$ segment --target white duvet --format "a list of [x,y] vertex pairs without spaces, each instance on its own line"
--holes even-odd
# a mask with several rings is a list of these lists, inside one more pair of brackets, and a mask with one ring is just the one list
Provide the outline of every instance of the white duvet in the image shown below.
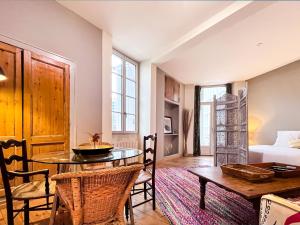
[[300,149],[291,148],[287,147],[282,147],[271,145],[257,145],[253,146],[249,146],[249,163],[270,162],[276,162],[283,163],[300,166]]

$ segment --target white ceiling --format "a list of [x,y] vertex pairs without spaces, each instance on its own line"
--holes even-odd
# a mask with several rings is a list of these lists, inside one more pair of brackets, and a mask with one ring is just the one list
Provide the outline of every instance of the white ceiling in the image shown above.
[[170,74],[174,74],[176,78],[187,83],[214,84],[248,79],[300,59],[300,2],[282,2],[270,3],[256,2],[238,12],[230,18],[226,19],[199,36],[197,42],[183,53],[177,55],[172,59],[162,64],[161,67]]
[[213,15],[231,3],[229,2],[220,2],[174,1],[91,1],[87,0],[77,1],[69,1],[59,0],[58,2],[64,6],[78,14],[96,26],[111,34],[114,47],[139,61],[147,60],[154,56],[158,51],[188,32],[201,22],[206,20]]
[[184,83],[209,84],[215,84],[248,79],[296,60],[300,59],[300,2],[274,2],[268,1],[264,2],[196,1],[58,1],[58,2],[81,16],[96,26],[112,34],[114,47],[138,61],[151,60],[172,76]]

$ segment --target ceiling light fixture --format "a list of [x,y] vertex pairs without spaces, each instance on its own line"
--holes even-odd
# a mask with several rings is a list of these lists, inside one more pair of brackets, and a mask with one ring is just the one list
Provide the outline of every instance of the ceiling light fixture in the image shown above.
[[261,42],[259,42],[255,45],[258,47],[262,46],[264,44]]
[[0,81],[8,80],[7,79],[7,75],[6,77],[3,70],[0,66]]

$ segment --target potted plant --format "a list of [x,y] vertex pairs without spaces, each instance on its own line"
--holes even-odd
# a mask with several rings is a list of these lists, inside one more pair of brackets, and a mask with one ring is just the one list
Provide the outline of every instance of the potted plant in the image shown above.
[[94,133],[89,133],[89,141],[92,147],[93,146],[94,148],[98,147],[96,146],[99,145],[101,140],[101,133],[96,133],[92,134]]

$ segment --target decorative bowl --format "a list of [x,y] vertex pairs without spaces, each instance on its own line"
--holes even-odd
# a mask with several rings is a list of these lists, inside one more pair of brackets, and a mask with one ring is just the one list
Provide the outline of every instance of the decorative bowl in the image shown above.
[[269,180],[273,178],[275,174],[273,171],[271,171],[261,168],[250,165],[238,164],[229,164],[225,165],[222,165],[221,168],[223,173],[227,175],[245,179],[252,182],[261,182]]
[[90,145],[85,145],[87,146],[81,146],[72,149],[75,154],[88,155],[106,154],[110,152],[113,148],[113,146],[111,145],[99,145],[95,147]]

